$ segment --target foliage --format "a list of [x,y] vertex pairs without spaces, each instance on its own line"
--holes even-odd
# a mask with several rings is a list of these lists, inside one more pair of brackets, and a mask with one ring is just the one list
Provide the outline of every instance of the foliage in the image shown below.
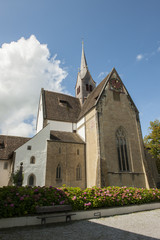
[[149,150],[149,151],[153,157],[158,158],[160,159],[160,122],[157,120],[156,119],[153,123],[151,120],[150,125],[149,129],[152,131],[148,135],[144,137],[144,141],[146,148],[150,149]]
[[[14,173],[12,173],[10,178],[12,183],[16,186],[17,186],[20,173],[20,170],[18,170]],[[23,173],[22,175],[22,180],[23,178]],[[23,183],[23,180],[22,181]]]
[[74,211],[75,210],[84,210],[98,208],[107,207],[122,206],[126,205],[147,203],[160,201],[160,190],[156,189],[151,189],[149,190],[141,188],[114,187],[100,188],[94,187],[83,190],[79,188],[63,187],[59,189],[52,187],[23,187],[10,186],[6,187],[0,188],[0,218],[19,216],[23,216],[36,214],[36,206],[45,206],[58,205],[71,204]]

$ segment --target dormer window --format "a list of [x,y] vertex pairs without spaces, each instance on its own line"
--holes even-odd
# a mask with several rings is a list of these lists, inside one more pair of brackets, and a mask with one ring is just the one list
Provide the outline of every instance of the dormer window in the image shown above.
[[61,100],[60,98],[59,103],[62,107],[72,108],[68,101],[64,100]]

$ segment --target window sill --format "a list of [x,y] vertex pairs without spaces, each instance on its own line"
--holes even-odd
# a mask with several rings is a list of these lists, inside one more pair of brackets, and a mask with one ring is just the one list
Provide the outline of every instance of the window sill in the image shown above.
[[136,172],[124,171],[121,171],[117,172],[108,172],[108,174],[130,174],[134,175],[139,174],[145,174],[142,172]]
[[56,179],[56,182],[62,182],[62,179]]

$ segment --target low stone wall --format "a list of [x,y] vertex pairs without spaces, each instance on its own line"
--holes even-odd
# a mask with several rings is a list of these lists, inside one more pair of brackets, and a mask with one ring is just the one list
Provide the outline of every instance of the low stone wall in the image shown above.
[[[157,209],[160,209],[160,203],[152,203],[148,204],[136,205],[119,207],[109,208],[105,208],[92,210],[84,211],[80,211],[72,212],[77,215],[72,216],[72,221],[78,220],[91,219],[103,217],[107,217],[117,215],[127,214],[135,212],[145,211]],[[40,225],[41,223],[40,219],[37,219],[37,216],[26,216],[28,217],[24,217],[6,218],[0,219],[0,229],[6,228],[30,226],[35,225]],[[63,215],[62,217],[55,218],[55,217],[47,219],[47,223],[54,223],[65,222],[65,220],[66,220],[63,213],[61,213],[58,215]],[[52,214],[53,216],[58,214],[55,214]]]

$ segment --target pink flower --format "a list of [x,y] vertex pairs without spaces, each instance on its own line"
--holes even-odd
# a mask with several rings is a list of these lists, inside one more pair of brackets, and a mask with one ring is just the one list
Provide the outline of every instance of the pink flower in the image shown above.
[[91,202],[87,203],[85,203],[84,206],[90,206],[91,204]]
[[77,199],[75,195],[72,199],[72,200],[76,200]]
[[14,204],[10,204],[11,207],[14,207]]

